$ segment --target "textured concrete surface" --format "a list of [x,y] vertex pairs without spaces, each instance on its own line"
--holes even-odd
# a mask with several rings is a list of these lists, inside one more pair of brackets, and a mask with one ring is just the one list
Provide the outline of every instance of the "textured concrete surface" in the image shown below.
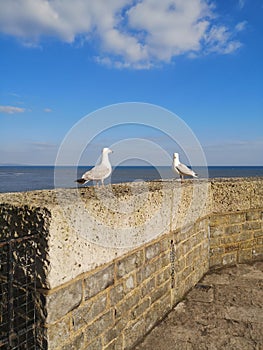
[[143,342],[134,348],[134,350],[241,350],[263,350],[263,262],[257,262],[253,264],[242,264],[235,266],[209,272],[186,296],[160,324],[145,338]]

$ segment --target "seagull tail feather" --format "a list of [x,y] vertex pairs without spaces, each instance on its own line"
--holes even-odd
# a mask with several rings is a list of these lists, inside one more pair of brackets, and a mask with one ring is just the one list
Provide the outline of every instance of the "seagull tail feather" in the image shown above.
[[88,181],[82,178],[81,178],[74,181],[80,184],[83,184]]

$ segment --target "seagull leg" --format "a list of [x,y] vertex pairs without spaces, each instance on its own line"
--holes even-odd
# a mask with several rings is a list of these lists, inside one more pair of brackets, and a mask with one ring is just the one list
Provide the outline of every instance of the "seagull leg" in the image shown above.
[[101,180],[102,186],[103,188],[104,186],[104,179]]

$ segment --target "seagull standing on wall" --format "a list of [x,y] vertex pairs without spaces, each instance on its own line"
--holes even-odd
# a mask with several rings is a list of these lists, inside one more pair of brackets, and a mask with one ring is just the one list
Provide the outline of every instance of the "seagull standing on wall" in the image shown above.
[[183,180],[183,176],[188,176],[197,177],[197,174],[192,170],[185,165],[181,163],[180,164],[179,155],[178,153],[174,153],[173,156],[173,165],[172,167],[174,172],[175,172],[180,175],[181,180]]
[[112,171],[112,167],[110,163],[108,155],[113,152],[113,151],[108,148],[103,148],[102,152],[101,163],[97,165],[90,170],[84,173],[81,178],[76,180],[75,182],[76,182],[83,185],[92,180],[96,182],[96,186],[97,185],[100,180],[103,186],[104,184],[104,180],[111,175]]

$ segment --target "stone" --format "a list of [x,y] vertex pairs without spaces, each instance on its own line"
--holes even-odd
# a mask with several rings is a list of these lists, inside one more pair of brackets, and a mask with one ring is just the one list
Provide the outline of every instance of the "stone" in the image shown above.
[[130,275],[129,277],[125,279],[124,284],[126,292],[128,292],[135,288],[136,284],[135,280],[135,276],[134,275]]
[[77,350],[75,349],[82,350],[86,350],[86,347],[85,342],[84,335],[85,334],[81,333],[71,339],[71,342],[62,346],[58,347],[58,349],[65,350]]
[[150,307],[151,301],[149,297],[148,297],[145,299],[132,309],[131,313],[132,317],[132,318],[136,319],[142,314]]
[[84,280],[84,287],[85,299],[91,298],[91,297],[104,290],[110,286],[113,285],[114,281],[114,264],[112,264],[107,267],[103,269],[96,272]]
[[140,266],[142,265],[143,261],[143,251],[141,250],[138,251],[132,254],[117,261],[116,265],[117,267],[117,278],[121,278],[127,274],[135,270]]
[[46,296],[46,308],[47,314],[46,323],[54,323],[62,317],[66,315],[71,311],[78,307],[80,305],[82,298],[82,283],[80,280],[58,290],[53,293]]
[[91,324],[86,327],[84,331],[83,331],[89,343],[92,343],[94,339],[103,334],[106,330],[114,326],[113,310],[111,308],[110,310],[98,318],[94,320]]
[[135,290],[131,293],[124,299],[118,304],[115,307],[115,312],[116,318],[117,318],[121,317],[126,314],[136,305],[137,305],[140,299],[140,295],[139,290],[140,289]]
[[100,293],[98,296],[88,300],[88,301],[84,303],[72,312],[72,319],[73,327],[74,331],[78,331],[81,328],[92,322],[95,319],[102,313],[106,311],[107,301],[107,297],[105,293]]
[[261,211],[248,211],[245,213],[245,217],[246,221],[253,221],[260,220],[261,218]]
[[51,325],[47,328],[48,340],[49,347],[54,349],[59,347],[62,344],[68,341],[70,337],[70,317],[65,317],[67,318],[64,318],[60,321],[56,323]]
[[162,250],[161,242],[157,242],[155,243],[150,245],[145,248],[145,252],[146,260],[149,260],[159,255],[161,255],[160,254]]
[[228,235],[237,234],[241,232],[242,226],[239,224],[235,225],[227,226],[225,229],[225,234]]
[[135,342],[142,338],[145,333],[145,321],[143,317],[140,318],[140,319],[130,325],[128,325],[124,332],[124,348],[127,349],[131,349]]
[[114,306],[123,299],[125,295],[123,283],[120,283],[112,287],[109,293],[110,300],[110,304],[113,306]]
[[141,297],[144,298],[145,296],[150,294],[155,288],[156,282],[155,277],[153,277],[141,284],[140,289],[141,287]]

